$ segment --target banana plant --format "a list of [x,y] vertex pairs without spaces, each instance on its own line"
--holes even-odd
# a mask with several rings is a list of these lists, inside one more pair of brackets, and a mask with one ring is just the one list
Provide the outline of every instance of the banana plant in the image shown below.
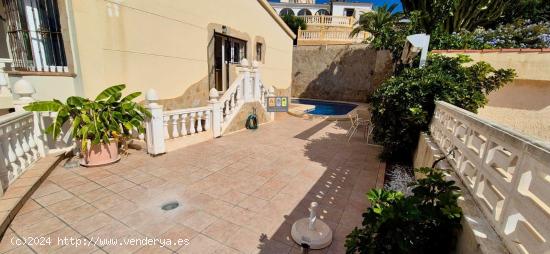
[[107,144],[113,139],[117,142],[130,136],[132,130],[137,130],[139,134],[145,132],[142,122],[147,118],[151,117],[151,113],[141,105],[132,101],[136,98],[141,95],[141,92],[134,92],[122,98],[122,91],[127,87],[123,84],[108,87],[103,91],[93,100],[76,96],[68,97],[65,103],[55,99],[51,101],[40,101],[31,103],[23,108],[28,111],[45,112],[56,112],[57,114],[51,125],[47,127],[46,133],[51,134],[55,140],[60,134],[63,126],[67,121],[71,121],[72,136],[76,139],[81,141],[81,147],[82,151],[86,151],[88,141],[92,144],[98,144],[102,143]]

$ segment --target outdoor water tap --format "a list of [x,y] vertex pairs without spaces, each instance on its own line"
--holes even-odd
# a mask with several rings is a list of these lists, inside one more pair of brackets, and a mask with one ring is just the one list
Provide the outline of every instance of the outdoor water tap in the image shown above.
[[317,219],[317,215],[318,203],[316,202],[312,202],[310,208],[309,207],[310,212],[309,221],[308,230],[313,231],[315,230],[315,223]]

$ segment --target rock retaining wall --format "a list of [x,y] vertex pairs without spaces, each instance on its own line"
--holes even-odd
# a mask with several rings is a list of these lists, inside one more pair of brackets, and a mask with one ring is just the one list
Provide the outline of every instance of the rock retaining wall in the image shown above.
[[367,97],[392,73],[393,69],[390,52],[386,51],[377,51],[362,44],[363,45],[343,45],[321,46],[299,46],[294,48],[293,65],[292,97],[347,101],[365,102]]

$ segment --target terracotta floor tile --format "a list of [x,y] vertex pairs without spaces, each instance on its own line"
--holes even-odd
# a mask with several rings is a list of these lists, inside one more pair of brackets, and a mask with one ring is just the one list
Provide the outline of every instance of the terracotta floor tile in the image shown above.
[[79,195],[80,198],[87,202],[92,202],[113,194],[113,192],[105,188],[101,188]]
[[241,202],[243,200],[248,197],[248,195],[238,191],[238,190],[233,189],[219,198],[222,200],[228,202],[232,204],[237,204]]
[[19,198],[12,198],[10,199],[6,199],[0,200],[0,212],[8,212],[13,209],[18,204],[21,199]]
[[103,213],[99,213],[92,216],[82,220],[76,223],[71,225],[76,231],[82,235],[86,236],[91,233],[105,226],[109,225],[114,222],[114,219],[107,215]]
[[105,187],[122,181],[124,180],[124,178],[117,175],[112,175],[105,178],[95,180],[96,183]]
[[71,198],[64,200],[46,207],[48,210],[54,214],[59,215],[69,211],[86,204],[85,201],[82,200],[77,197],[71,197]]
[[221,219],[216,221],[207,227],[202,233],[203,234],[217,241],[222,243],[226,243],[228,239],[234,235],[240,228],[240,226],[234,224],[228,221]]
[[70,193],[66,191],[62,190],[57,192],[33,199],[42,206],[48,206],[70,198],[75,197]]
[[5,253],[9,251],[17,248],[18,246],[12,242],[20,239],[14,232],[14,231],[9,228],[8,228],[5,233],[3,237],[3,239],[10,239],[8,240],[4,240],[0,242],[0,253]]
[[245,226],[256,214],[255,212],[236,206],[237,207],[233,207],[231,211],[231,212],[226,216],[222,218],[231,222],[240,226]]
[[75,224],[82,220],[90,217],[99,213],[101,212],[96,208],[91,205],[87,204],[82,206],[81,206],[71,210],[65,212],[59,215],[60,218],[66,222],[70,224]]
[[228,246],[238,250],[242,253],[256,253],[260,251],[261,241],[264,237],[262,235],[248,229],[241,227],[232,237],[228,239],[227,244]]
[[[36,248],[35,252],[76,253],[171,253],[175,251],[183,253],[299,253],[300,249],[290,237],[290,227],[295,220],[308,216],[309,203],[316,200],[322,208],[319,219],[325,221],[334,229],[334,244],[327,249],[310,253],[343,253],[345,237],[354,226],[361,223],[361,214],[366,206],[364,195],[377,181],[379,164],[377,156],[381,149],[367,145],[358,138],[348,143],[343,128],[337,123],[318,120],[304,120],[285,116],[283,120],[265,126],[254,132],[245,131],[170,152],[165,155],[153,158],[142,151],[132,151],[118,163],[104,167],[67,169],[57,167],[14,219],[6,235],[10,236],[10,231],[55,235],[79,235],[81,231],[87,237],[124,239],[146,237],[166,238],[174,242],[188,240],[188,246],[171,245],[160,248],[153,246],[105,246],[105,241],[98,246],[64,246],[57,249]],[[180,207],[170,211],[164,211],[159,208],[168,201],[179,201]],[[1,250],[33,251],[25,247],[11,248],[4,239],[0,244]]]
[[137,186],[136,184],[131,182],[127,180],[122,180],[124,181],[117,182],[111,185],[104,187],[116,193],[118,193],[127,189]]
[[165,247],[174,251],[175,251],[179,249],[183,246],[178,244],[186,241],[189,242],[196,236],[199,234],[199,233],[190,228],[187,227],[180,224],[175,224],[177,225],[173,227],[159,237],[161,239],[169,240],[173,244]]
[[102,186],[94,182],[90,182],[77,186],[73,187],[67,190],[74,194],[77,195],[82,194],[98,189],[102,187]]
[[54,215],[46,209],[45,208],[41,208],[24,214],[17,214],[10,225],[11,229],[21,229],[35,224],[40,223],[46,219],[53,217]]
[[97,200],[91,203],[92,205],[100,210],[105,210],[112,207],[116,205],[119,205],[123,203],[127,203],[131,202],[121,196],[116,194],[114,194]]
[[16,234],[23,238],[28,237],[38,237],[47,235],[60,229],[67,226],[62,221],[55,217],[49,217],[51,218],[43,219],[40,223],[36,223],[27,227],[20,229],[12,226],[12,228]]
[[261,210],[262,208],[268,204],[268,201],[256,197],[250,196],[249,196],[239,203],[238,206],[247,209],[257,212]]
[[140,206],[135,203],[129,201],[127,202],[123,202],[120,204],[118,204],[107,209],[103,211],[105,213],[115,218],[120,220],[139,208],[139,207]]
[[14,254],[34,254],[35,252],[31,250],[32,249],[24,245],[11,250],[8,252],[5,253]]
[[25,203],[18,213],[18,215],[22,215],[29,212],[42,208],[42,206],[38,204],[38,203],[31,199],[30,199],[25,202]]
[[197,211],[199,212],[194,213],[187,218],[182,221],[181,223],[190,228],[198,232],[201,232],[211,224],[217,220],[218,219],[214,216],[206,212],[202,211]]

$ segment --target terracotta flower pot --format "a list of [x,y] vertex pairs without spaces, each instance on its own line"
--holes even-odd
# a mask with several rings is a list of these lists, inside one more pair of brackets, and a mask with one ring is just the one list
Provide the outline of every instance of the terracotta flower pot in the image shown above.
[[110,140],[112,141],[108,144],[101,143],[99,144],[88,144],[88,149],[82,153],[82,158],[80,164],[83,166],[89,167],[105,165],[114,163],[120,160],[118,142],[114,140]]

